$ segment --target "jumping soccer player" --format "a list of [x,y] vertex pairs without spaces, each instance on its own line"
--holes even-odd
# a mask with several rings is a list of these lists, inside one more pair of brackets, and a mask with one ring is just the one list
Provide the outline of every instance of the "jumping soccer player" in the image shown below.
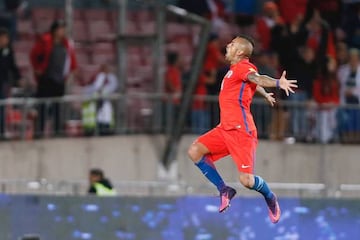
[[254,93],[258,90],[264,97],[269,96],[262,87],[275,87],[283,89],[287,95],[294,92],[293,88],[297,88],[297,80],[287,80],[285,70],[280,79],[275,79],[265,75],[258,74],[257,69],[249,60],[252,54],[254,48],[254,44],[251,39],[246,36],[235,37],[227,46],[226,53],[226,60],[231,63],[231,68],[225,76],[221,85],[221,90],[219,95],[220,115],[220,124],[216,127],[198,138],[189,148],[188,153],[190,157],[206,178],[216,186],[220,193],[220,203],[219,212],[225,211],[230,205],[230,201],[236,195],[236,190],[226,185],[216,169],[214,162],[230,154],[237,166],[239,173],[239,179],[242,185],[249,189],[254,190],[262,194],[266,201],[269,211],[269,218],[274,224],[279,221],[281,213],[276,195],[271,191],[265,180],[259,176],[253,175],[254,167],[255,154],[257,143],[257,130],[250,110],[250,106]]

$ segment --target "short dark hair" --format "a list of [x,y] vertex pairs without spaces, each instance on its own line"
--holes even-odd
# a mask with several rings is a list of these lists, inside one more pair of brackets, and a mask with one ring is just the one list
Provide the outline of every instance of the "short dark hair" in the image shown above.
[[172,52],[168,52],[167,55],[167,62],[169,65],[173,65],[178,61],[178,57],[179,57],[177,52],[171,51]]
[[97,168],[94,168],[90,170],[90,175],[99,176],[97,177],[104,178],[104,174],[102,170]]
[[9,36],[9,32],[7,28],[1,27],[0,28],[0,36],[5,36],[3,35],[8,36]]
[[255,40],[253,38],[249,36],[244,34],[241,34],[236,37],[238,37],[246,40],[251,44],[254,49],[255,47]]
[[58,28],[62,27],[66,27],[66,24],[64,20],[60,19],[55,19],[57,20],[54,20],[50,27],[50,32],[53,34]]

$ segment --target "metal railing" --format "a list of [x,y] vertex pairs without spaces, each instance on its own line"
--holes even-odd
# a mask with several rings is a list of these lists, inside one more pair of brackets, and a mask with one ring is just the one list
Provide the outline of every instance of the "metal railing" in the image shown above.
[[[114,187],[120,196],[173,196],[196,195],[216,195],[216,189],[210,184],[191,185],[187,183],[179,181],[122,181],[113,183]],[[87,181],[83,180],[74,181],[70,180],[52,181],[44,179],[37,180],[15,179],[0,180],[0,187],[1,193],[10,194],[29,194],[52,195],[87,195],[89,184]],[[298,197],[308,197],[317,198],[328,197],[332,198],[351,197],[360,197],[360,184],[340,184],[335,191],[327,192],[328,188],[325,184],[319,183],[296,183],[270,182],[269,185],[279,196]],[[252,196],[257,193],[249,191],[238,182],[229,182],[228,184],[236,188],[240,191],[242,196]]]
[[[125,94],[118,94],[92,97],[79,95],[71,95],[58,98],[13,98],[0,101],[0,110],[2,118],[0,118],[0,136],[4,139],[30,139],[48,137],[66,137],[104,135],[112,134],[157,133],[167,134],[175,127],[178,111],[178,107],[176,97],[165,94],[141,93],[132,92]],[[285,140],[290,143],[296,140],[302,141],[327,143],[331,142],[352,143],[360,143],[360,107],[352,105],[336,106],[323,106],[299,102],[280,101],[278,105],[272,108],[262,99],[255,98],[252,105],[252,111],[258,130],[259,138],[278,140]],[[185,127],[182,133],[200,134],[217,125],[219,120],[218,96],[196,96],[193,101],[193,106],[188,113]]]

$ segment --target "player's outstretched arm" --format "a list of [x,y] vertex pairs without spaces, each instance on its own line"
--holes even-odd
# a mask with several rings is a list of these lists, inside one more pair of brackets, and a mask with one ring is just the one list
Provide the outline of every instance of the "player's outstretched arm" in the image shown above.
[[268,93],[264,88],[259,85],[257,85],[256,91],[265,98],[268,103],[273,107],[276,102],[275,98],[272,96],[275,94],[271,93]]
[[293,89],[298,87],[297,86],[297,80],[290,80],[286,79],[286,71],[284,71],[280,79],[275,79],[266,75],[261,75],[256,72],[255,72],[248,74],[248,80],[254,83],[263,87],[278,87],[284,90],[285,91],[287,96],[289,96],[289,92],[294,93],[295,93]]

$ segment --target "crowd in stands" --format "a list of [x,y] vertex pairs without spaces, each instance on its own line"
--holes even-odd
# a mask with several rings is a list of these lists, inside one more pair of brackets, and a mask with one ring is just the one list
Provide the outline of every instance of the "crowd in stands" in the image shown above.
[[[215,80],[206,82],[202,80],[203,75],[199,80],[198,87],[205,85],[208,91],[199,94],[218,94],[218,86],[228,67],[221,56],[226,44],[230,39],[238,34],[246,34],[251,36],[256,42],[255,54],[253,59],[258,67],[260,73],[278,77],[283,70],[287,70],[287,77],[298,80],[299,87],[294,95],[287,98],[278,93],[277,98],[283,100],[288,100],[286,106],[280,102],[273,110],[270,116],[265,116],[264,122],[268,124],[269,129],[267,137],[278,140],[294,136],[299,141],[311,142],[316,141],[326,143],[339,140],[350,143],[360,142],[360,111],[359,107],[360,87],[360,3],[351,3],[346,4],[339,0],[293,0],[257,1],[237,0],[233,1],[219,0],[202,0],[196,1],[180,0],[178,4],[187,10],[198,14],[211,20],[215,37],[210,37],[203,69],[204,75]],[[200,129],[201,133],[210,127],[205,121]],[[338,108],[339,104],[351,104],[352,108]],[[211,111],[205,107],[207,113]],[[195,119],[192,124],[197,124]]]
[[[285,69],[289,78],[298,79],[299,89],[289,99],[277,92],[278,104],[259,122],[268,134],[262,137],[279,140],[293,136],[302,141],[317,141],[325,143],[333,141],[360,142],[360,111],[355,106],[359,106],[360,92],[360,3],[346,4],[339,0],[257,0],[178,0],[178,6],[209,19],[212,24],[212,33],[209,38],[203,66],[194,94],[200,96],[217,96],[222,79],[229,67],[224,58],[224,48],[233,37],[239,34],[250,35],[256,43],[256,47],[253,59],[261,73],[277,77]],[[62,20],[53,20],[65,18],[64,9],[28,9],[22,0],[5,0],[5,9],[0,14],[0,73],[2,77],[0,84],[0,98],[3,99],[20,94],[9,90],[14,86],[21,90],[21,96],[32,96],[40,99],[50,97],[60,97],[70,93],[80,93],[86,95],[107,95],[118,90],[116,75],[112,74],[116,59],[115,43],[110,41],[116,35],[117,12],[94,9],[87,10],[75,9],[74,14],[73,34],[71,39],[66,35],[65,24]],[[176,119],[182,93],[186,86],[186,82],[199,32],[197,27],[185,25],[181,22],[168,22],[166,26],[167,38],[167,70],[165,74],[164,93],[173,94],[173,99],[165,101],[167,108],[171,110],[170,119]],[[152,70],[150,48],[129,46],[128,51],[128,78],[125,85],[129,91],[149,91],[149,79]],[[96,126],[101,126],[102,132],[109,133],[114,125],[114,112],[112,104],[108,101],[89,101],[80,106],[71,106],[79,108],[83,126],[87,134],[92,134]],[[205,101],[202,97],[194,99],[189,117],[189,125],[192,133],[202,133],[218,123],[218,109],[216,103]],[[61,105],[55,104],[37,106],[26,118],[30,121],[36,118],[36,132],[47,133],[48,116],[52,116],[53,134],[62,133],[65,123],[60,121]],[[151,33],[155,31],[154,14],[142,10],[128,14],[127,33]],[[4,119],[19,119],[16,109],[0,107],[0,135],[5,137],[7,129]],[[349,103],[352,107],[338,107]],[[69,90],[69,84],[78,86]]]
[[[68,94],[80,94],[90,97],[106,96],[116,91],[118,86],[118,78],[113,74],[114,56],[114,42],[100,42],[91,48],[91,57],[88,51],[89,43],[99,41],[96,36],[110,39],[109,35],[115,32],[106,21],[107,27],[101,27],[104,23],[103,18],[107,18],[104,11],[85,11],[75,13],[74,39],[70,38],[67,33],[66,24],[64,20],[64,9],[46,8],[27,9],[25,2],[20,0],[12,1],[5,0],[5,7],[0,14],[0,49],[2,53],[0,57],[0,74],[1,78],[0,87],[0,99],[6,99],[12,97],[34,97],[39,99],[60,98]],[[26,131],[26,138],[63,135],[67,125],[64,115],[64,105],[59,102],[53,102],[47,103],[46,101],[34,106],[25,118],[30,131]],[[90,100],[84,102],[80,107],[75,104],[69,108],[74,108],[79,113],[81,121],[76,123],[77,126],[71,128],[68,134],[75,135],[79,134],[78,128],[80,123],[82,132],[87,135],[94,134],[96,128],[97,134],[111,134],[114,121],[113,105],[108,100]],[[14,108],[12,104],[6,107],[0,106],[0,138],[24,137],[20,134],[23,121],[23,110]],[[89,26],[91,23],[98,25],[92,33]],[[88,22],[84,19],[93,19],[95,15],[96,21]],[[75,26],[80,25],[80,30]],[[95,52],[99,54],[95,58]],[[83,26],[86,21],[86,28]]]

